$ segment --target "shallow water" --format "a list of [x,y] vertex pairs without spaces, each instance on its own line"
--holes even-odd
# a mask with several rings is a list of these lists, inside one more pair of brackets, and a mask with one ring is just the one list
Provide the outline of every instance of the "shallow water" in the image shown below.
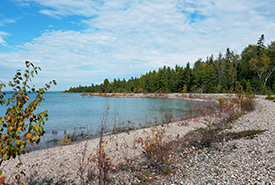
[[[96,135],[97,131],[104,122],[111,133],[114,126],[121,127],[125,126],[137,128],[156,123],[160,124],[166,121],[165,116],[172,113],[173,117],[172,120],[179,120],[189,109],[189,108],[195,104],[200,104],[200,102],[172,99],[139,98],[120,98],[112,97],[86,96],[84,97],[77,93],[69,94],[71,93],[66,94],[54,92],[49,92],[44,95],[45,100],[38,106],[37,111],[38,112],[48,109],[49,118],[44,127],[46,132],[41,139],[40,147],[43,148],[57,145],[64,136],[64,135],[75,136],[79,136],[74,138],[76,140],[84,139],[86,134],[92,135],[90,134]],[[2,117],[5,113],[5,107],[0,105],[0,114]],[[31,94],[30,99],[34,98],[36,94]],[[8,92],[6,96],[12,96]],[[107,110],[108,106],[111,109]]]

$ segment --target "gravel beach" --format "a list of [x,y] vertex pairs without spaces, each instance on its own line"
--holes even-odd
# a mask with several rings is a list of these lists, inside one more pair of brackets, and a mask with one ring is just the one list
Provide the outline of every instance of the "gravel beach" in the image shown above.
[[[217,143],[208,148],[201,149],[186,156],[186,151],[178,152],[173,159],[178,162],[178,169],[175,174],[161,175],[157,175],[153,176],[154,179],[149,184],[160,184],[164,185],[177,184],[199,184],[203,185],[206,184],[210,185],[215,184],[263,184],[267,185],[275,184],[275,119],[275,102],[264,100],[264,96],[257,96],[256,101],[256,109],[252,112],[246,114],[234,121],[231,129],[226,130],[226,132],[237,132],[251,130],[268,130],[251,138],[244,138],[227,141],[225,144]],[[124,174],[120,174],[120,176],[126,176],[129,174],[125,173]]]
[[244,115],[238,119],[233,124],[233,128],[228,131],[233,132],[238,132],[246,130],[268,130],[252,139],[244,138],[237,140],[228,141],[223,145],[220,143],[209,149],[204,149],[197,152],[192,156],[188,157],[184,164],[181,164],[180,169],[176,175],[162,179],[163,184],[275,184],[275,114],[275,102],[263,100],[263,97],[258,97],[256,107],[254,111]]
[[[219,143],[210,148],[203,149],[183,159],[184,153],[178,153],[179,162],[178,171],[174,174],[163,176],[157,176],[153,184],[274,184],[275,180],[275,157],[274,153],[275,145],[275,102],[265,100],[261,95],[256,98],[256,109],[252,112],[246,114],[234,121],[231,131],[239,131],[255,129],[268,130],[251,139],[244,138],[227,142],[223,145]],[[92,156],[96,152],[98,145],[98,138],[86,141],[80,142],[69,145],[45,149],[28,153],[20,157],[23,164],[19,169],[15,169],[15,165],[19,162],[19,158],[2,163],[4,174],[8,178],[20,170],[24,170],[26,175],[21,178],[29,184],[80,184],[79,167],[88,164],[87,158]],[[140,146],[135,142],[139,137],[143,137],[150,134],[151,130],[147,128],[114,135],[106,136],[104,139],[106,143],[106,152],[115,164],[137,158],[142,154]],[[177,122],[168,124],[164,126],[166,130],[165,136],[168,141],[171,141],[181,137],[191,130],[201,127],[206,127],[202,120],[190,120],[187,125],[183,122]],[[132,175],[124,171],[115,176],[116,181],[111,182],[110,184],[129,184],[128,177]],[[11,183],[15,181],[10,179]]]

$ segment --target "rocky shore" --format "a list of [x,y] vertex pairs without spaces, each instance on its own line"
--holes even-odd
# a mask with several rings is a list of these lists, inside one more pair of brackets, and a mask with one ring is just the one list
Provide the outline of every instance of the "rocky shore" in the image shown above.
[[96,96],[109,97],[126,98],[124,97],[131,98],[154,98],[173,99],[181,99],[197,101],[212,101],[216,100],[221,97],[225,97],[234,96],[234,94],[211,94],[193,93],[82,93],[82,96]]
[[[223,144],[219,143],[210,148],[201,149],[197,152],[187,156],[183,153],[179,152],[177,156],[178,166],[177,172],[169,175],[161,176],[156,176],[155,184],[274,184],[275,180],[275,167],[274,163],[275,159],[274,151],[275,147],[275,102],[264,100],[263,97],[257,97],[256,109],[252,112],[246,114],[233,122],[231,131],[238,131],[255,129],[268,130],[251,139],[243,138],[242,139],[229,141]],[[95,153],[98,147],[99,139],[93,139],[66,146],[62,146],[36,151],[23,155],[19,159],[11,160],[2,164],[4,173],[3,174],[8,178],[17,172],[24,170],[26,176],[22,176],[22,180],[25,180],[29,184],[80,184],[80,167],[86,167],[85,173],[88,173],[88,166],[92,164],[86,160]],[[150,134],[151,130],[148,128],[104,137],[106,143],[105,149],[114,164],[122,162],[127,162],[131,159],[137,159],[142,153],[140,146],[135,141],[140,137],[144,137]],[[206,127],[202,119],[188,120],[188,125],[185,121],[181,121],[165,125],[165,136],[167,141],[172,141],[183,136],[191,130],[201,127]],[[132,172],[126,170],[117,174],[111,184],[127,184],[131,178]],[[204,99],[215,99],[220,95],[205,95]],[[23,164],[18,170],[14,167],[20,160]],[[192,96],[191,100],[200,98]],[[10,179],[11,183],[15,181]]]
[[263,97],[257,99],[257,104],[255,110],[237,119],[233,124],[233,128],[227,131],[236,132],[255,129],[256,130],[268,130],[251,139],[247,138],[242,138],[238,140],[233,140],[226,142],[223,146],[221,143],[217,144],[210,148],[204,149],[197,152],[192,156],[189,156],[185,163],[180,164],[180,170],[174,175],[161,180],[163,184],[275,184],[275,102],[264,100]]

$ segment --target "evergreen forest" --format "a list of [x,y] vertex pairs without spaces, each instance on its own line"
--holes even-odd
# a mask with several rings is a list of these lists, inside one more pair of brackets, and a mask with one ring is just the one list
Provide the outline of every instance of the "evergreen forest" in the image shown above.
[[273,41],[269,44],[265,45],[264,40],[264,35],[261,35],[256,44],[250,45],[243,49],[242,54],[236,54],[227,47],[225,54],[220,53],[215,59],[213,55],[206,58],[206,60],[198,59],[191,67],[189,62],[185,67],[177,65],[173,68],[165,66],[156,70],[151,71],[137,78],[132,77],[128,80],[115,79],[111,82],[106,78],[102,84],[97,85],[72,87],[64,92],[83,92],[92,93],[96,92],[103,93],[232,93],[242,91],[258,94],[275,93],[275,41]]

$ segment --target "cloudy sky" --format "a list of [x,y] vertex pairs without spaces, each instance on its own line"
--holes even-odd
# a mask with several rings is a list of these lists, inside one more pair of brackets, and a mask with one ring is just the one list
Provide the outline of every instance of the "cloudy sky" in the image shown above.
[[193,0],[0,0],[0,81],[7,83],[18,69],[24,69],[24,61],[28,60],[41,67],[42,71],[33,82],[38,87],[54,78],[59,84],[51,90],[63,90],[72,86],[96,84],[101,82],[105,79],[138,77],[148,71],[160,68],[164,65],[173,67],[177,64],[183,66],[188,62],[194,63],[199,58],[204,59],[212,54],[216,57],[220,51],[224,53],[227,47],[239,54],[248,44],[255,44],[261,34],[265,34],[266,45],[275,40],[275,23],[274,0],[218,0],[214,1],[208,0],[199,1]]

